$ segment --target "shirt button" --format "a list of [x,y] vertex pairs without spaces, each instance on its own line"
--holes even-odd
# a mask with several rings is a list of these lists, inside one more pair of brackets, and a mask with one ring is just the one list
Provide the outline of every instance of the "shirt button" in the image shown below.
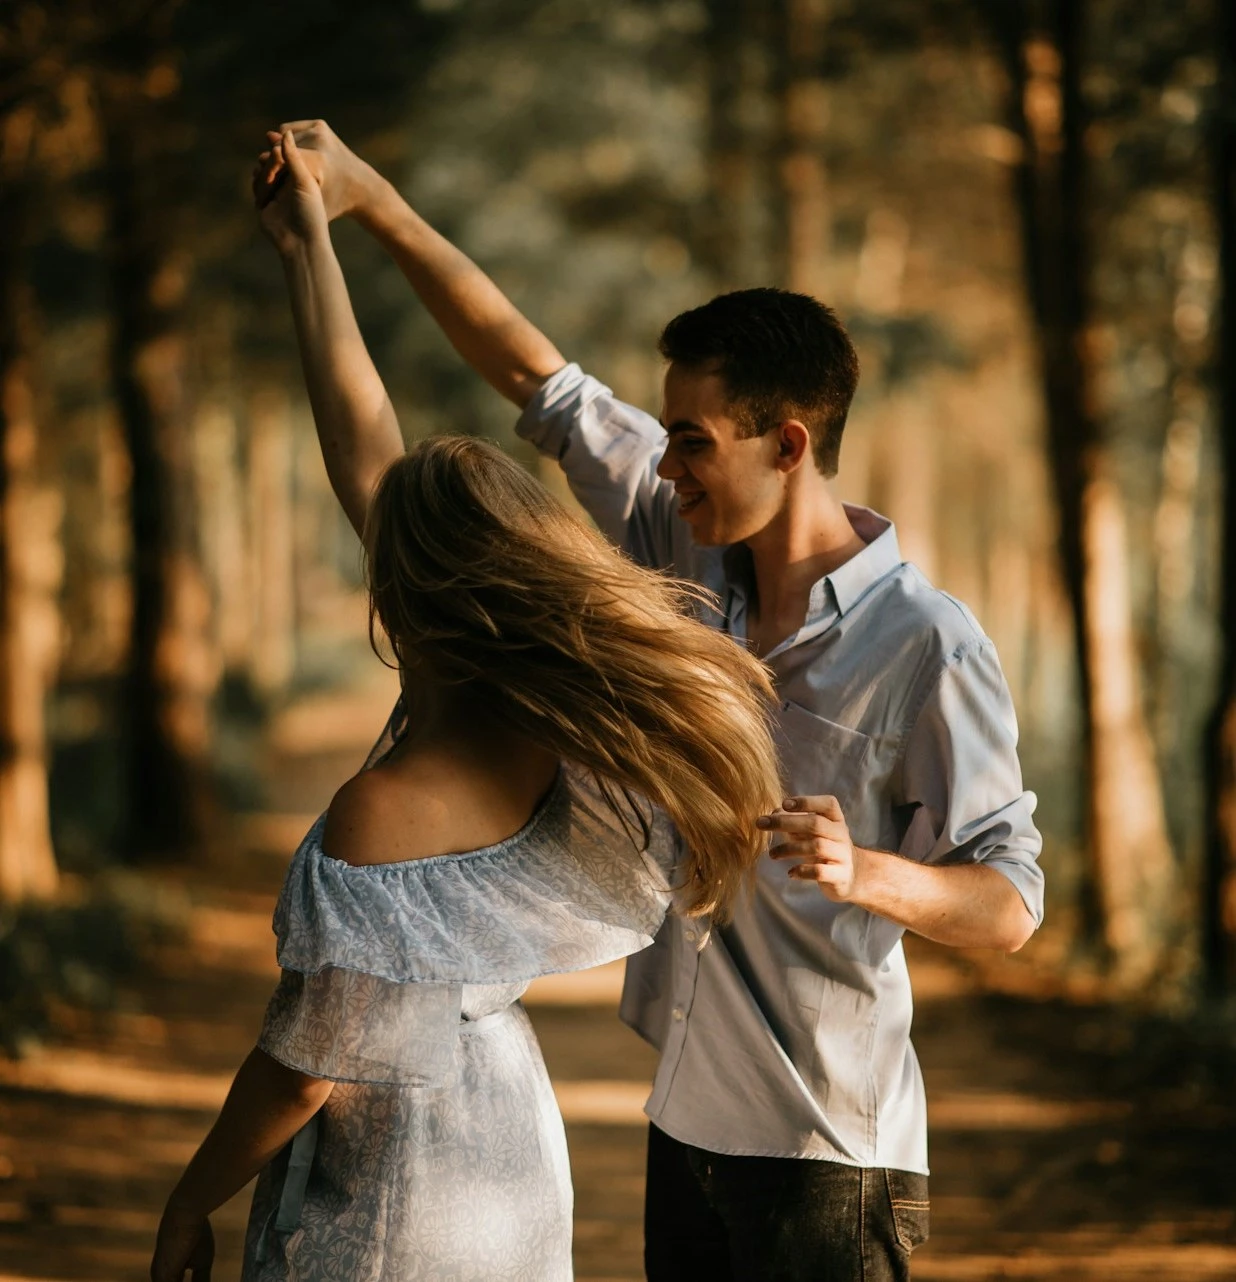
[[695,931],[689,929],[685,931],[685,939],[690,942],[696,941],[697,935]]
[[675,1007],[672,1011],[673,1019],[680,1022],[684,1017],[684,1010],[680,1007]]

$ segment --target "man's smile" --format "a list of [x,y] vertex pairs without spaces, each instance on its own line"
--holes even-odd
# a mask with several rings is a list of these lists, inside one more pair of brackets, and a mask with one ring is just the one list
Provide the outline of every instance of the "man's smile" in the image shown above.
[[678,491],[679,507],[678,513],[681,518],[690,514],[702,501],[705,496],[705,492],[701,490],[695,491]]

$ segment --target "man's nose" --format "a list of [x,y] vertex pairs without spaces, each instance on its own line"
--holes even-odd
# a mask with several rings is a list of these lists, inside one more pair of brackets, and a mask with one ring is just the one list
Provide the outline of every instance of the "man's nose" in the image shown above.
[[673,481],[679,479],[684,473],[684,469],[673,448],[670,444],[665,450],[657,464],[656,469],[657,475],[663,479]]

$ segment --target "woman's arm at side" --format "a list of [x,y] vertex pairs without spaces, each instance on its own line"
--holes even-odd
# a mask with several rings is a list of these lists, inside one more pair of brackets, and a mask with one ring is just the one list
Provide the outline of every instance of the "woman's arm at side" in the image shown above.
[[333,1082],[291,1070],[255,1047],[239,1069],[218,1118],[169,1197],[161,1225],[151,1277],[179,1279],[190,1250],[205,1227],[206,1218],[257,1174],[325,1103],[333,1088]]
[[330,1080],[308,1076],[283,1065],[255,1047],[238,1070],[218,1118],[169,1197],[168,1205],[185,1214],[209,1215],[257,1174],[325,1103],[335,1085]]

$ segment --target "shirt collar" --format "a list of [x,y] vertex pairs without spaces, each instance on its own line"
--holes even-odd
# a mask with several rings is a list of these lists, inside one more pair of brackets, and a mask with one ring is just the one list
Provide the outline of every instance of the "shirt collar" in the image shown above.
[[[902,562],[895,526],[890,520],[869,508],[846,503],[844,509],[854,530],[867,543],[865,547],[831,573],[818,580],[811,588],[806,623],[810,623],[830,609],[830,593],[838,615],[844,616],[871,587]],[[726,549],[722,559],[726,581],[744,600],[749,594],[753,571],[750,553],[745,544],[733,544]]]
[[843,505],[852,526],[867,546],[824,578],[832,587],[839,613],[844,616],[872,586],[902,563],[895,527],[889,519],[868,508],[850,504]]

